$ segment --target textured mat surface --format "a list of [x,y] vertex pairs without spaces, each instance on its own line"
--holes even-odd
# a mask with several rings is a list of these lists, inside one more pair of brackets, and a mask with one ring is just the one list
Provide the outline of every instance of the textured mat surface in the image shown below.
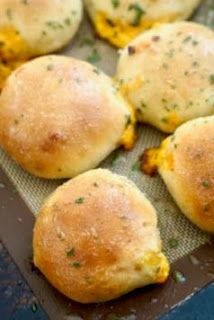
[[[202,232],[191,224],[181,213],[175,204],[165,187],[162,181],[159,177],[153,178],[148,177],[139,172],[136,165],[138,157],[145,148],[159,145],[165,136],[156,130],[147,126],[142,126],[139,131],[139,139],[134,149],[130,152],[125,152],[120,150],[116,152],[116,157],[111,155],[101,166],[109,169],[117,173],[127,176],[134,181],[137,185],[148,197],[152,201],[158,212],[160,230],[166,252],[171,262],[175,261],[179,258],[190,252],[210,240],[208,235]],[[0,150],[0,164],[11,179],[25,201],[35,215],[38,211],[45,198],[59,185],[64,181],[49,181],[36,178],[23,171],[3,150]],[[86,18],[75,40],[73,45],[65,49],[61,54],[70,55],[85,60],[91,56],[96,49],[99,57],[97,65],[99,67],[110,75],[114,74],[118,54],[116,50],[103,41],[95,39],[90,26]],[[200,8],[194,17],[195,21],[208,25],[214,28],[214,4],[213,0],[208,0],[203,2]],[[89,46],[85,45],[88,38],[93,39],[93,44]],[[177,244],[176,248],[172,245],[175,239]]]

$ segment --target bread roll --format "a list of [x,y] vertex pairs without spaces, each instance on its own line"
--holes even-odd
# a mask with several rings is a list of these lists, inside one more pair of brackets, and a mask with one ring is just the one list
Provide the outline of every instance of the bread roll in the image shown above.
[[153,283],[163,283],[167,279],[169,272],[169,263],[161,251],[161,243],[157,225],[156,211],[136,186],[126,178],[112,173],[107,170],[98,169],[90,171],[79,176],[59,187],[46,201],[40,211],[35,223],[33,241],[34,261],[36,265],[55,288],[68,297],[78,302],[85,303],[101,302],[116,298],[134,289]]
[[193,12],[202,0],[190,0],[186,1],[182,0],[140,0],[136,1],[132,0],[109,0],[105,1],[95,0],[85,0],[86,7],[98,33],[102,37],[108,40],[113,44],[119,47],[123,47],[140,33],[151,27],[156,23],[177,21],[187,19]]
[[4,45],[0,46],[0,55],[7,55],[3,58],[12,58],[16,57],[21,58],[26,55],[28,57],[52,52],[60,48],[69,42],[76,32],[80,23],[82,16],[82,0],[65,0],[61,1],[55,0],[1,0],[0,7],[0,41],[4,41]]
[[214,233],[214,116],[211,116],[190,121],[178,128],[175,133],[164,141],[160,148],[148,150],[144,153],[143,162],[143,169],[148,173],[154,173],[155,169],[157,168],[171,194],[184,214],[195,224],[204,231]]
[[72,177],[82,172],[95,167],[116,148],[121,144],[125,144],[129,149],[134,141],[134,133],[133,118],[128,104],[116,90],[113,82],[110,78],[93,66],[85,62],[62,56],[45,56],[31,61],[17,69],[8,79],[0,97],[0,144],[23,168],[35,175],[46,178],[65,178]]
[[178,22],[170,24],[162,24],[139,36],[122,51],[117,70],[117,80],[121,83],[121,88],[136,111],[137,115],[139,121],[146,122],[167,133],[172,133],[181,124],[189,120],[203,116],[214,115],[214,32],[203,26],[195,23],[187,22]]

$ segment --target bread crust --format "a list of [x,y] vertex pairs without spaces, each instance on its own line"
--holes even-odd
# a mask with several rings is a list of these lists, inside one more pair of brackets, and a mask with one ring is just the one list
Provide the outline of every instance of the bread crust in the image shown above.
[[27,46],[29,56],[39,55],[49,53],[59,49],[68,43],[72,38],[78,29],[82,16],[82,0],[66,0],[62,1],[54,0],[1,0],[0,9],[0,35],[4,30],[9,28],[19,33],[20,36]]
[[33,60],[18,68],[8,79],[0,97],[0,142],[3,148],[25,169],[35,175],[46,178],[61,178],[72,177],[82,172],[95,167],[119,145],[130,116],[129,105],[117,91],[112,80],[93,66],[85,62],[62,56],[47,56]]
[[161,243],[157,225],[157,219],[155,210],[150,203],[135,185],[126,178],[113,174],[109,170],[97,169],[83,174],[66,183],[57,189],[46,201],[40,211],[35,224],[33,240],[34,256],[34,263],[46,277],[57,289],[70,298],[82,303],[88,303],[105,301],[116,298],[134,289],[152,283],[163,282],[168,278],[169,268],[167,260],[161,252]]
[[126,47],[121,53],[118,65],[116,78],[121,84],[121,88],[136,111],[138,120],[142,122],[146,122],[167,133],[172,133],[179,126],[183,123],[198,117],[213,115],[214,111],[214,101],[213,97],[214,79],[213,64],[214,66],[214,35],[213,31],[201,25],[190,22],[179,22],[175,23],[158,25],[149,31],[139,36]]
[[[214,116],[193,120],[181,126],[168,141],[161,150],[162,160],[159,164],[158,169],[170,192],[184,214],[195,224],[204,231],[214,233]],[[168,159],[172,159],[170,167],[168,164]]]
[[123,47],[140,33],[152,27],[157,23],[164,23],[184,20],[190,17],[201,1],[202,0],[190,0],[186,1],[180,0],[140,0],[136,1],[130,0],[111,1],[89,0],[85,0],[86,9],[87,9],[96,29],[100,36],[109,40],[110,42],[119,47]]

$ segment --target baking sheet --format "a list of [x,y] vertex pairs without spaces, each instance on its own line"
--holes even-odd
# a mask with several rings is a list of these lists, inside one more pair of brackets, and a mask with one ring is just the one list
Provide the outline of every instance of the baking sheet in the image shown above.
[[[151,178],[136,170],[136,163],[140,154],[146,148],[158,145],[166,136],[155,129],[145,125],[139,127],[139,138],[133,150],[129,152],[122,150],[117,151],[101,164],[100,166],[111,170],[119,174],[125,175],[135,182],[138,187],[143,191],[152,202],[157,210],[160,229],[165,251],[171,263],[186,255],[210,240],[210,236],[202,232],[185,218],[173,201],[162,181],[160,177]],[[0,149],[0,164],[4,170],[13,182],[15,187],[20,193],[24,200],[30,208],[32,212],[36,215],[45,198],[60,185],[63,181],[53,181],[36,178],[22,170],[4,151]],[[118,51],[107,43],[98,39],[96,39],[90,24],[86,16],[78,34],[72,44],[57,54],[62,54],[86,60],[92,55],[94,51],[98,51],[99,61],[95,64],[108,74],[112,76],[114,74],[118,57]],[[200,8],[194,16],[195,21],[214,27],[214,0],[208,0],[203,2]],[[172,249],[172,239],[178,241],[178,246]],[[94,45],[87,45],[88,39],[93,39]]]

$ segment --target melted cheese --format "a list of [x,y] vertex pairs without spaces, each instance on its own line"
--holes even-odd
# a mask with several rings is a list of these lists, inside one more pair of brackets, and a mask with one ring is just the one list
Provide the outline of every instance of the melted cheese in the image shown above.
[[172,137],[168,137],[170,138],[165,139],[159,148],[152,148],[145,151],[143,155],[142,165],[142,169],[144,173],[151,175],[154,175],[157,171],[159,167],[165,168],[165,169],[169,170],[173,170],[173,168],[174,162],[172,153],[171,153],[167,150]]
[[168,116],[165,118],[167,119],[165,119],[168,132],[174,132],[176,128],[180,125],[181,125],[182,122],[180,118],[176,112],[170,112]]
[[14,69],[15,69],[20,65],[28,60],[32,55],[31,51],[25,41],[14,28],[7,26],[8,27],[1,28],[0,31],[0,91],[3,86],[6,79]]
[[142,32],[152,27],[158,23],[168,22],[172,22],[179,19],[179,14],[174,14],[163,16],[157,21],[152,20],[148,19],[141,19],[141,23],[137,26],[134,26],[130,23],[125,23],[118,19],[116,20],[108,19],[106,14],[103,12],[97,12],[94,22],[97,31],[100,36],[108,40],[117,47],[122,48],[126,46],[129,42]]
[[146,255],[143,262],[144,266],[151,270],[152,270],[156,269],[156,273],[154,276],[154,282],[157,283],[164,283],[167,279],[169,275],[170,268],[169,263],[167,259],[162,253],[151,252]]
[[132,149],[135,143],[137,138],[136,133],[136,119],[134,110],[132,106],[128,103],[127,104],[129,109],[130,115],[129,123],[126,127],[122,137],[120,141],[120,144],[123,145],[126,150],[128,150]]

